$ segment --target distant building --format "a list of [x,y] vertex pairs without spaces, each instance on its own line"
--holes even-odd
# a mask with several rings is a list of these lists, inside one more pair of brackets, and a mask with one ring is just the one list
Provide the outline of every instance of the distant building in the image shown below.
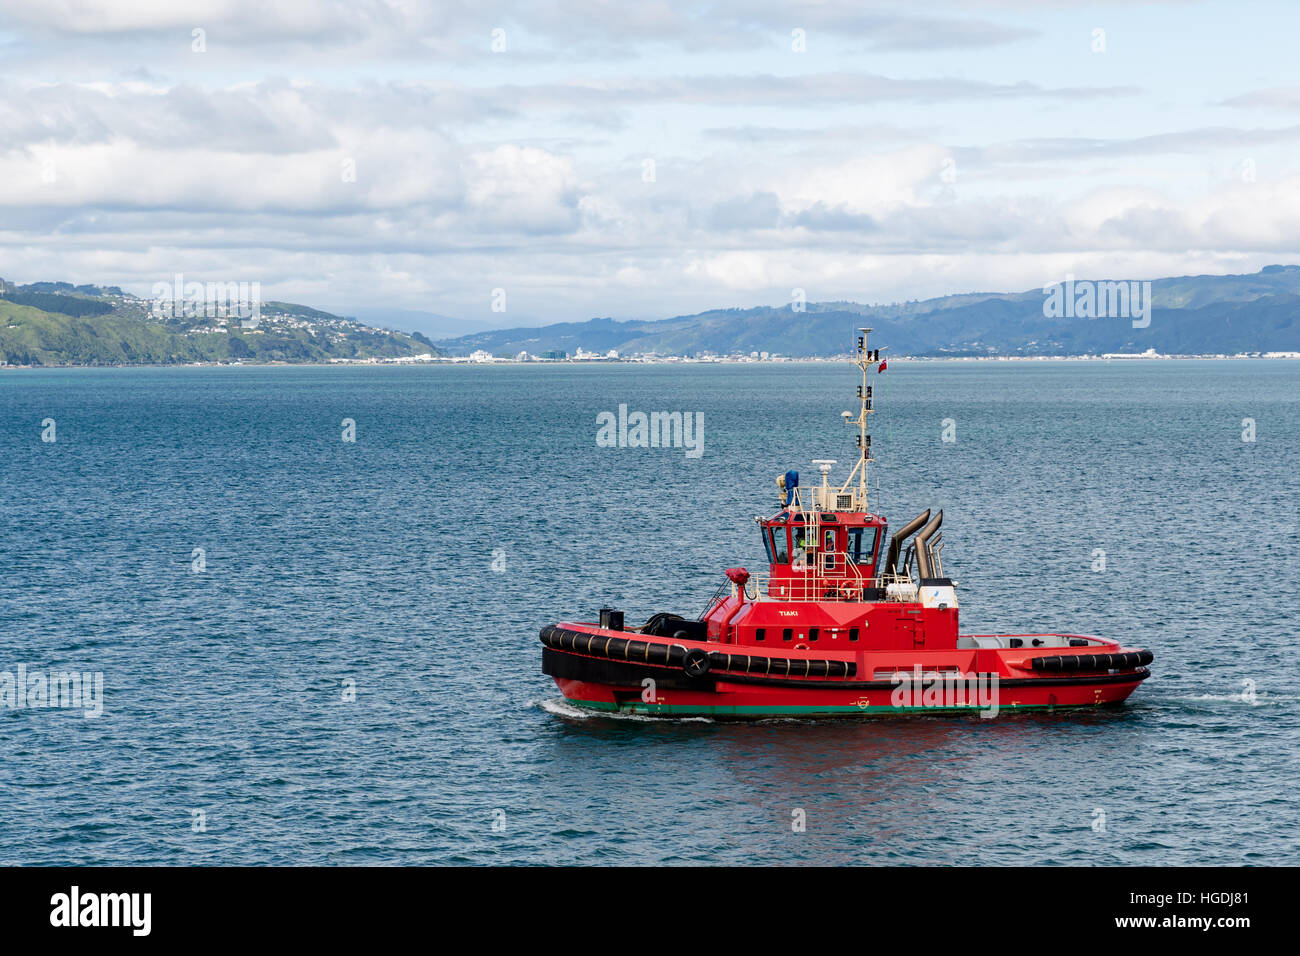
[[494,358],[490,352],[481,349],[470,352],[469,361],[479,363],[493,362]]
[[1102,359],[1135,359],[1158,358],[1164,357],[1156,352],[1155,348],[1150,348],[1142,353],[1104,353]]

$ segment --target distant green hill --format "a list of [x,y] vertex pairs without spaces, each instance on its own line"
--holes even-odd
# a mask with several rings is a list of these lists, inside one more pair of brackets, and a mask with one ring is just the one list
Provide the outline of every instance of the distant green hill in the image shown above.
[[304,306],[278,302],[263,303],[257,328],[243,328],[238,318],[156,318],[149,315],[149,302],[122,293],[117,287],[73,286],[67,283],[42,283],[17,287],[0,281],[0,363],[15,365],[85,365],[170,364],[197,362],[269,362],[312,363],[340,359],[397,358],[437,352],[426,338],[367,326],[356,321]]
[[873,341],[889,347],[892,354],[974,356],[1009,355],[1074,355],[1155,350],[1167,354],[1208,354],[1273,351],[1300,351],[1300,265],[1278,265],[1248,275],[1175,277],[1151,280],[1152,310],[1150,326],[1134,329],[1131,317],[1094,318],[1046,317],[1042,289],[1013,293],[972,293],[890,305],[866,305],[850,302],[808,303],[801,313],[784,306],[718,310],[660,320],[618,322],[608,318],[478,333],[440,341],[437,346],[454,355],[480,349],[499,355],[585,350],[602,353],[614,348],[624,355],[653,352],[666,355],[741,354],[764,351],[797,357],[834,355],[848,353],[856,326],[874,327]]
[[7,301],[17,305],[31,306],[35,309],[69,315],[76,317],[85,316],[104,315],[114,310],[111,303],[79,295],[60,294],[26,291],[11,294],[5,297]]

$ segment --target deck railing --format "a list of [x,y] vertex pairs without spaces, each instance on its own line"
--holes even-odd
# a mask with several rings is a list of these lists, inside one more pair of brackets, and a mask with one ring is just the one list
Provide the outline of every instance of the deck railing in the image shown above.
[[[769,572],[752,573],[744,588],[747,599],[753,601],[801,602],[822,601],[861,602],[916,600],[916,588],[911,578],[905,575],[891,574],[879,577],[868,577],[860,575],[850,578],[813,573],[800,576],[773,578]],[[710,601],[710,609],[727,589],[728,581]],[[733,595],[739,592],[737,586],[729,585]],[[890,590],[890,585],[900,585]]]

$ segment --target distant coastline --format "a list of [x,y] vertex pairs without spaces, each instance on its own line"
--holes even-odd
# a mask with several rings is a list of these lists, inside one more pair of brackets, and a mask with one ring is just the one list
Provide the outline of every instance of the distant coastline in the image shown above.
[[421,332],[388,329],[305,305],[260,299],[260,285],[184,282],[178,273],[155,298],[143,299],[114,286],[43,282],[20,285],[0,279],[0,363],[22,367],[179,367],[187,365],[465,364],[720,363],[835,361],[852,349],[856,329],[869,326],[894,356],[937,361],[1129,360],[1138,355],[1154,358],[1290,357],[1300,344],[1300,265],[1271,265],[1249,275],[1208,275],[1121,281],[1075,279],[1017,293],[965,293],[889,305],[803,301],[744,309],[720,309],[667,319],[618,321],[608,318],[491,330],[434,342]]
[[[249,362],[229,363],[207,362],[172,363],[28,365],[0,364],[0,372],[43,370],[234,368],[314,368],[444,366],[469,367],[510,366],[554,367],[724,365],[774,365],[851,363],[849,355],[824,357],[783,357],[763,359],[666,357],[657,359],[583,360],[512,359],[472,360],[461,357],[434,358],[420,361],[400,360],[333,360],[325,362]],[[1176,361],[1300,360],[1300,352],[1166,355],[1160,354],[1123,353],[1102,355],[972,356],[895,355],[888,357],[890,361],[912,363],[1022,363],[1085,362],[1120,363]]]

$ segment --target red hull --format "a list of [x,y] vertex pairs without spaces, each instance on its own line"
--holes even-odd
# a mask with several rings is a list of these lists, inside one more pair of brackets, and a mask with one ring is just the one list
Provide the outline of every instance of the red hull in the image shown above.
[[[754,718],[797,716],[851,716],[920,713],[976,713],[990,717],[1009,712],[1106,706],[1122,703],[1150,673],[1137,660],[1144,653],[1109,642],[1095,644],[1105,650],[1080,662],[1073,655],[1045,654],[1030,648],[895,652],[780,651],[780,657],[753,657],[707,642],[657,640],[633,633],[604,630],[591,624],[565,624],[543,629],[544,667],[569,701],[593,710],[679,717]],[[706,654],[711,662],[704,674],[690,675],[681,666],[690,651]],[[1042,662],[1053,656],[1083,665],[1067,670],[1054,669]]]
[[1007,698],[995,709],[977,704],[900,706],[892,702],[894,688],[875,690],[758,690],[720,683],[716,691],[704,692],[678,691],[659,692],[656,702],[627,699],[624,688],[557,678],[556,683],[565,698],[580,706],[599,711],[676,717],[705,716],[720,718],[763,718],[801,716],[857,716],[918,713],[984,713],[991,717],[1008,712],[1106,706],[1122,703],[1147,675],[1143,674],[1121,684],[1067,688],[1004,688],[1002,695]]

